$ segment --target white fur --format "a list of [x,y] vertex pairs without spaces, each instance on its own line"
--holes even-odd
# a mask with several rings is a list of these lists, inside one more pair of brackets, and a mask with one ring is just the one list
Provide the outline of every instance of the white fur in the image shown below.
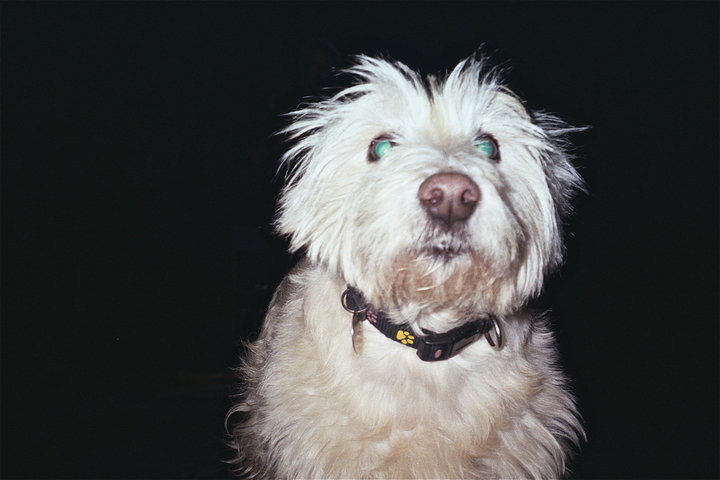
[[[527,300],[541,291],[544,275],[562,260],[560,218],[579,179],[564,153],[562,136],[569,129],[551,115],[528,113],[518,98],[483,71],[482,61],[468,60],[460,63],[445,79],[424,80],[402,64],[362,56],[351,70],[360,81],[329,99],[299,110],[287,132],[298,140],[283,158],[292,171],[279,205],[278,230],[291,238],[291,249],[306,248],[307,257],[277,290],[259,340],[252,345],[243,365],[242,401],[230,412],[248,412],[233,432],[237,458],[249,474],[270,477],[311,478],[549,478],[563,475],[570,447],[582,435],[573,400],[556,365],[553,341],[544,321],[521,311]],[[339,297],[348,284],[359,288],[369,301],[399,322],[408,322],[418,336],[424,328],[442,333],[488,312],[501,317],[506,346],[495,351],[482,339],[445,362],[422,362],[412,349],[390,341],[366,322],[361,325],[364,342],[358,354],[353,351],[350,335],[350,315],[342,309]],[[425,179],[438,172],[459,172],[476,182],[482,197],[459,235],[435,227],[418,200],[418,189]],[[500,161],[488,160],[473,145],[479,132],[490,133],[500,145]],[[396,145],[379,161],[368,161],[368,145],[380,134],[391,134]]]

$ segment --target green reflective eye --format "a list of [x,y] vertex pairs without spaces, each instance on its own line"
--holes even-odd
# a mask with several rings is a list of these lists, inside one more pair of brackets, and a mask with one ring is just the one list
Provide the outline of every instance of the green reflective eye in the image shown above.
[[377,161],[384,156],[393,148],[395,144],[392,139],[392,137],[387,134],[382,134],[374,139],[370,144],[368,150],[368,161],[374,162]]
[[483,137],[475,140],[475,146],[479,152],[489,158],[494,160],[498,158],[499,151],[498,146],[494,139],[487,137]]
[[388,140],[383,140],[375,143],[373,150],[373,152],[377,158],[383,157],[392,147],[392,143]]
[[483,140],[476,143],[476,148],[481,152],[490,158],[495,152],[495,148],[491,141],[487,140]]

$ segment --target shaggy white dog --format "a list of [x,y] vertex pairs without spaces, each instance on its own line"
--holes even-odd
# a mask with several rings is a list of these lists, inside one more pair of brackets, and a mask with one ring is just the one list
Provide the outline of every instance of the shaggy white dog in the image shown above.
[[278,230],[290,237],[292,250],[306,249],[306,258],[286,277],[274,295],[259,339],[251,345],[240,369],[242,383],[239,402],[227,416],[243,411],[241,422],[232,429],[240,475],[276,478],[553,478],[566,474],[566,457],[583,435],[573,399],[557,364],[553,339],[544,321],[522,310],[527,301],[541,290],[544,275],[562,261],[560,219],[580,179],[566,157],[563,136],[571,129],[551,115],[527,112],[522,103],[474,58],[461,62],[446,78],[422,78],[402,64],[361,56],[351,71],[360,81],[329,99],[295,111],[294,122],[287,130],[297,141],[284,157],[292,172],[279,204]]

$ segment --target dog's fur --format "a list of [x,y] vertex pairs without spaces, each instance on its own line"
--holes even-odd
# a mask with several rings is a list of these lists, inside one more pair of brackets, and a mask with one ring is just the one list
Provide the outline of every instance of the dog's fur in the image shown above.
[[[286,131],[298,140],[284,157],[292,172],[279,204],[278,230],[290,237],[292,250],[306,248],[306,258],[287,276],[275,293],[259,339],[250,346],[241,368],[241,399],[228,415],[243,412],[244,419],[232,431],[239,473],[250,476],[296,478],[551,478],[565,475],[567,457],[583,435],[573,399],[557,365],[554,341],[546,322],[522,309],[541,289],[544,275],[562,261],[561,220],[580,179],[568,160],[564,136],[571,129],[550,114],[532,113],[475,58],[460,63],[445,79],[422,78],[402,64],[362,56],[351,70],[360,81],[331,98],[295,111],[295,121]],[[409,323],[417,337],[426,329],[442,333],[488,313],[499,317],[505,344],[496,350],[483,338],[446,361],[423,362],[412,349],[388,339],[367,322],[358,324],[363,341],[355,352],[351,339],[351,314],[343,309],[340,299],[348,284],[360,290],[371,303],[398,323]],[[450,229],[433,219],[419,199],[418,189],[428,177],[439,172],[459,173],[479,187],[480,198],[470,216]],[[490,159],[474,146],[478,135],[491,135],[499,144],[500,159]],[[369,158],[369,144],[383,133],[392,139],[392,149],[380,159]]]

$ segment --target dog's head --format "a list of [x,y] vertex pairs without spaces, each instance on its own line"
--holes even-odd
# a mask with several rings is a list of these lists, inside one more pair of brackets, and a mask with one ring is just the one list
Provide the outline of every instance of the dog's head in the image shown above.
[[282,195],[277,223],[279,231],[290,236],[292,249],[306,248],[309,257],[342,276],[346,282],[359,288],[374,304],[391,311],[412,304],[419,310],[451,310],[469,315],[486,312],[506,315],[539,291],[545,273],[562,261],[560,218],[568,209],[568,199],[580,182],[563,149],[567,126],[551,115],[529,113],[518,98],[499,83],[495,75],[485,74],[482,61],[471,59],[461,62],[446,78],[425,80],[402,64],[363,56],[350,71],[358,77],[358,83],[327,99],[294,112],[294,123],[285,130],[298,140],[283,158],[290,168],[289,181]]

